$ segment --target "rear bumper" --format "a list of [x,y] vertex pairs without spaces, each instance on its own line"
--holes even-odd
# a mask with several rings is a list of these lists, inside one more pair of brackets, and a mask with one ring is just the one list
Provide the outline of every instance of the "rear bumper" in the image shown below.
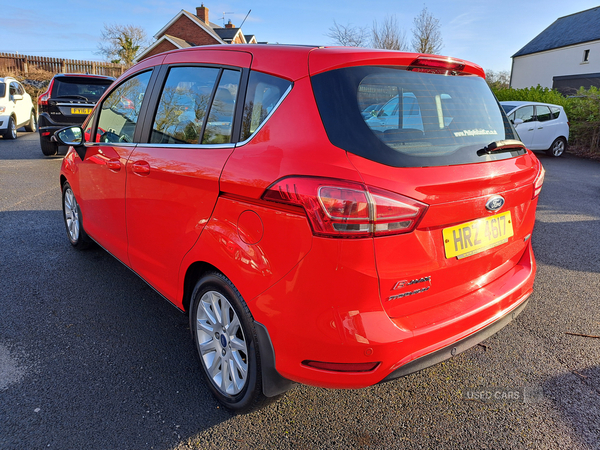
[[40,135],[40,138],[50,141],[51,136],[57,131],[66,127],[71,126],[80,126],[83,122],[83,120],[79,122],[65,123],[61,123],[53,121],[47,113],[39,114],[38,121],[38,131]]
[[452,344],[405,364],[388,375],[382,382],[390,381],[402,377],[412,374],[451,358],[478,344],[489,337],[495,334],[518,316],[525,308],[528,302],[528,293],[525,300],[517,304],[517,307],[507,313],[495,322],[480,330]]
[[[407,328],[387,315],[380,300],[377,274],[367,268],[376,266],[365,251],[359,255],[360,243],[352,241],[350,249],[344,249],[346,243],[334,242],[330,248],[317,242],[303,261],[281,281],[249,303],[255,319],[265,326],[272,340],[277,373],[287,379],[300,383],[329,388],[363,388],[419,371],[470,348],[501,329],[523,310],[532,291],[536,267],[530,241],[520,258],[510,270],[484,286],[455,299],[454,308],[444,321],[438,314],[435,322],[419,328]],[[306,360],[337,363],[379,363],[375,369],[367,372],[345,372],[322,370],[302,364]],[[347,253],[354,253],[356,257],[351,261],[343,256]],[[350,265],[342,266],[339,261],[354,262]]]

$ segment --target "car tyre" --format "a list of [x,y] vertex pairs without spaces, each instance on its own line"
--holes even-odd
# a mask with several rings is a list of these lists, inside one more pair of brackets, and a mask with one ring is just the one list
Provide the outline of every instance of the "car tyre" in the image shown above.
[[63,216],[69,241],[73,247],[79,250],[83,250],[89,248],[93,243],[83,228],[81,211],[69,182],[65,182],[63,186],[62,202],[63,210]]
[[15,122],[13,117],[9,117],[8,124],[7,128],[3,136],[4,138],[13,140],[17,138],[17,130]]
[[567,144],[566,139],[563,137],[558,137],[553,143],[550,149],[546,150],[546,153],[551,156],[555,157],[559,157],[564,154],[565,150],[566,152]]
[[230,280],[219,272],[210,272],[202,277],[197,283],[192,293],[190,313],[190,327],[203,371],[213,395],[227,408],[236,413],[246,413],[264,406],[272,400],[263,394],[262,387],[261,367],[257,334],[251,314],[241,295]]
[[44,138],[40,136],[40,142],[42,153],[46,156],[52,156],[57,154],[58,152],[58,145],[55,143],[45,139]]
[[35,132],[37,129],[36,121],[36,117],[34,111],[32,111],[30,115],[30,119],[28,124],[24,127],[27,132]]

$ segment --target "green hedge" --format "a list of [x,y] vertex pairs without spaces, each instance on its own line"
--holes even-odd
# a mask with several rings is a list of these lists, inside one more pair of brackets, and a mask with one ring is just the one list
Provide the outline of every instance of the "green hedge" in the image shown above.
[[594,86],[587,90],[582,88],[573,97],[565,97],[557,91],[547,88],[543,88],[539,85],[534,88],[516,89],[491,87],[499,101],[531,101],[554,104],[563,106],[570,122],[570,134],[569,141],[571,146],[578,146],[600,153],[600,90]]

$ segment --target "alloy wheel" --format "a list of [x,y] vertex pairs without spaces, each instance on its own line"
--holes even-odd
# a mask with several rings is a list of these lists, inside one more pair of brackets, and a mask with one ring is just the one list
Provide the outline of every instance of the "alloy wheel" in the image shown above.
[[202,361],[207,374],[219,391],[227,395],[237,395],[244,389],[248,378],[248,346],[238,315],[226,297],[219,292],[211,290],[203,294],[197,306],[196,325],[197,340]]
[[65,219],[69,236],[72,242],[77,242],[79,238],[80,222],[77,203],[73,191],[69,188],[65,191],[64,200],[64,211]]

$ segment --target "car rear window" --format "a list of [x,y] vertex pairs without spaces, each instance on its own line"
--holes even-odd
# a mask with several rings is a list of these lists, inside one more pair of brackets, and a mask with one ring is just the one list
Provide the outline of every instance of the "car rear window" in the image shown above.
[[112,80],[99,79],[83,77],[58,77],[54,79],[51,98],[64,98],[85,100],[94,103],[98,101],[108,87],[112,84]]
[[408,71],[403,68],[359,66],[329,71],[312,77],[312,82],[316,100],[328,137],[333,144],[359,156],[387,165],[397,167],[415,167],[463,164],[510,158],[526,151],[520,150],[490,154],[477,152],[493,142],[509,139],[518,139],[513,129],[484,80],[476,76],[448,76],[439,74]]

